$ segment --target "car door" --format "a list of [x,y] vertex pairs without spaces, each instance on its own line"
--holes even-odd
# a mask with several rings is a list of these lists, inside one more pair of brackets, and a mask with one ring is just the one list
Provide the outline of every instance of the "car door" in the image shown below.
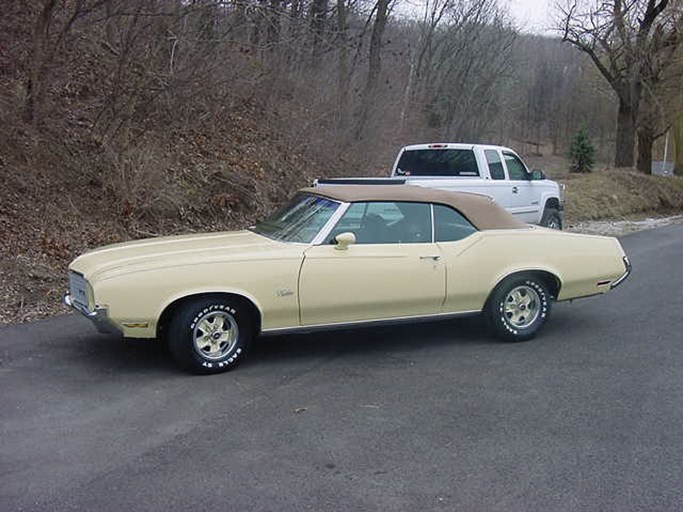
[[459,211],[444,205],[434,205],[435,240],[441,250],[443,263],[445,268],[447,277],[446,286],[446,296],[443,309],[445,313],[471,312],[480,310],[490,290],[490,281],[494,271],[485,259],[481,259],[481,253],[476,250],[476,246],[482,241],[482,235]]
[[539,207],[539,200],[535,196],[533,183],[531,180],[531,175],[528,171],[525,165],[518,156],[508,151],[503,151],[503,158],[511,187],[511,202],[509,211],[522,222],[534,222],[538,217]]
[[[322,245],[313,246],[306,250],[300,274],[299,289],[301,325],[315,325],[354,322],[436,314],[441,312],[445,294],[445,272],[438,247],[433,241],[430,205],[421,203],[364,202],[351,204]],[[353,232],[357,242],[340,250],[334,243],[334,236],[344,232]]]

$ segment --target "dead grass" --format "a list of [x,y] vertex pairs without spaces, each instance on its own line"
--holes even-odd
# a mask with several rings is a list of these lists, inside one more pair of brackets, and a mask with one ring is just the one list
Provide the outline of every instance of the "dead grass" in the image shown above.
[[566,185],[566,218],[572,221],[611,219],[621,219],[641,214],[656,215],[680,214],[683,210],[683,177],[665,177],[644,175],[633,171],[621,170],[611,170],[581,175],[568,175],[559,180]]
[[585,174],[570,173],[568,161],[560,156],[533,156],[525,159],[531,167],[543,169],[549,178],[566,185],[566,199],[565,208],[566,224],[594,220],[613,220],[628,219],[645,215],[658,216],[677,215],[683,213],[683,177],[678,176],[668,177],[645,175],[630,169],[615,169],[603,164],[598,164],[593,172]]

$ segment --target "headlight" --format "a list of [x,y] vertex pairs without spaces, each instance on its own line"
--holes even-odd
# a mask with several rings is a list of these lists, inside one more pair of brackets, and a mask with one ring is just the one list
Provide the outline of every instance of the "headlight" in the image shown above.
[[71,298],[74,303],[79,306],[90,311],[94,311],[94,299],[92,289],[90,285],[82,274],[73,270],[69,272],[69,286]]

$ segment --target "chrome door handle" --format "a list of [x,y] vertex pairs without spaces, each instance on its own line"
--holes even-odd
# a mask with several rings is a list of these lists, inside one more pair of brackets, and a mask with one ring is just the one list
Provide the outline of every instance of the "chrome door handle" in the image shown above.
[[513,194],[517,194],[518,192],[518,188],[517,186],[513,186],[512,188],[512,192]]
[[423,260],[429,260],[438,261],[442,258],[441,257],[440,255],[433,255],[431,256],[420,256],[420,259]]

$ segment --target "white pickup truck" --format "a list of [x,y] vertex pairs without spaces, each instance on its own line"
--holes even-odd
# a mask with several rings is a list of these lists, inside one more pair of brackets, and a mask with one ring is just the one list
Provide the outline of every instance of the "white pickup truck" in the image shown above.
[[517,154],[509,148],[491,145],[452,143],[433,143],[406,146],[401,149],[394,164],[390,178],[342,178],[316,181],[320,185],[351,183],[399,183],[450,190],[471,192],[489,196],[521,221],[562,230],[563,216],[563,196],[561,187],[555,182],[547,179],[541,170],[531,171]]

